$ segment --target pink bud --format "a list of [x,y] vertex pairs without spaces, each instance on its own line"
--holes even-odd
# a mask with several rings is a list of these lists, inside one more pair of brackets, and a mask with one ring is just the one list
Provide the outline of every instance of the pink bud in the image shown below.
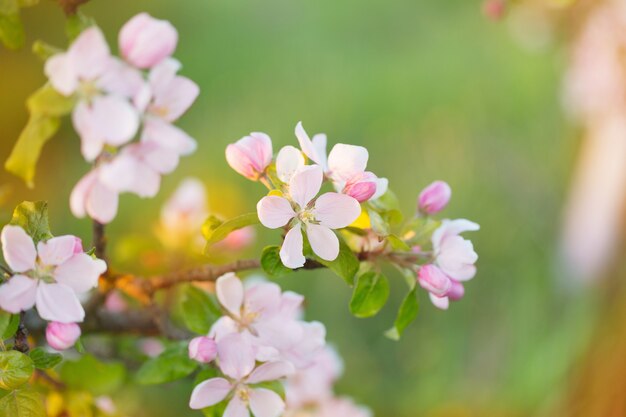
[[418,282],[422,287],[432,294],[438,297],[442,297],[446,295],[452,286],[452,282],[448,276],[442,272],[439,268],[431,264],[420,267],[418,274]]
[[189,357],[201,363],[208,363],[212,361],[216,358],[217,352],[217,347],[216,342],[212,339],[205,336],[200,336],[202,337],[197,337],[191,340],[188,347]]
[[84,251],[81,238],[75,237],[74,247],[73,252],[75,254],[83,253]]
[[74,323],[69,323],[51,322],[47,325],[46,332],[46,338],[49,345],[56,350],[64,350],[73,346],[81,335],[81,330],[78,324]]
[[119,291],[114,290],[106,297],[104,305],[107,310],[114,313],[120,313],[126,311],[128,308],[128,304]]
[[446,295],[449,299],[453,301],[457,301],[463,298],[465,290],[463,285],[461,282],[451,279],[451,284],[452,284],[449,291],[448,291]]
[[482,10],[484,15],[491,20],[497,21],[503,18],[506,11],[506,4],[504,0],[485,0],[482,6]]
[[128,21],[122,28],[119,35],[119,42],[121,53],[126,60],[138,68],[148,68],[153,67],[172,54],[177,46],[178,36],[176,29],[168,21],[156,19],[146,13],[140,13]]
[[342,192],[354,198],[359,202],[363,202],[368,200],[376,193],[377,185],[375,181],[376,177],[372,172],[363,172],[352,177],[345,185]]
[[445,208],[449,201],[451,196],[451,188],[445,181],[436,181],[431,184],[422,190],[419,196],[418,202],[419,208],[421,211],[427,214],[434,214]]
[[247,178],[255,181],[258,180],[272,161],[272,143],[270,137],[263,133],[251,133],[250,136],[246,136],[235,143],[227,146],[226,151],[226,158],[229,165],[240,174]]

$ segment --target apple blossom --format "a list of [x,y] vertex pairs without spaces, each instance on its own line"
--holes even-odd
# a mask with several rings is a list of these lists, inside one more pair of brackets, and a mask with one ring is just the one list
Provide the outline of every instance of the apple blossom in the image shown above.
[[77,253],[76,236],[59,236],[40,242],[36,246],[31,237],[19,226],[8,225],[3,228],[1,235],[2,247],[5,260],[15,274],[4,284],[0,286],[0,307],[8,312],[15,313],[27,310],[36,306],[41,319],[63,323],[82,322],[85,314],[77,295],[84,293],[97,286],[99,276],[107,270],[106,262],[82,252]]
[[71,193],[70,198],[70,208],[74,216],[81,218],[88,216],[102,224],[106,224],[112,221],[117,214],[119,199],[119,192],[113,187],[107,184],[102,178],[102,164],[89,172],[76,184]]
[[316,417],[372,417],[372,412],[365,407],[356,405],[352,399],[345,397],[338,397],[340,398],[335,398],[323,404],[317,412]]
[[203,183],[198,179],[189,177],[183,180],[173,194],[167,201],[161,210],[161,224],[168,234],[188,236],[199,231],[208,214],[206,189]]
[[253,387],[255,384],[281,379],[293,373],[293,365],[287,362],[268,362],[256,367],[254,347],[241,334],[230,334],[218,343],[218,355],[219,367],[226,378],[212,378],[201,383],[194,388],[190,401],[190,408],[195,409],[202,409],[220,403],[230,395],[229,401],[224,414],[229,417],[249,417],[249,408],[256,417],[279,417],[285,409],[285,404],[279,395],[269,389]]
[[217,346],[216,342],[212,339],[204,336],[200,336],[195,338],[190,341],[188,348],[189,357],[201,363],[207,363],[212,362],[215,358],[217,354]]
[[349,196],[333,192],[326,193],[316,198],[322,184],[323,176],[322,168],[316,165],[302,167],[290,180],[288,193],[284,197],[276,196],[267,196],[261,199],[257,205],[257,212],[262,225],[272,229],[283,227],[291,223],[291,227],[287,233],[280,252],[281,261],[289,268],[298,268],[304,265],[302,228],[306,231],[313,252],[323,259],[330,261],[336,259],[339,253],[339,240],[332,230],[348,226],[361,214],[361,208],[357,200]]
[[286,401],[289,409],[295,409],[312,404],[319,404],[333,397],[333,385],[343,372],[343,364],[341,359],[335,350],[329,346],[325,346],[324,348],[318,351],[310,365],[302,369],[298,369],[295,373],[288,377],[285,384]]
[[431,239],[435,257],[435,264],[449,277],[457,281],[465,281],[473,278],[476,272],[476,268],[474,264],[477,260],[478,256],[473,248],[472,242],[461,237],[460,233],[467,231],[476,231],[480,228],[478,224],[464,219],[458,219],[456,220],[443,220],[442,224],[433,234]]
[[452,286],[451,279],[436,266],[431,264],[421,266],[418,272],[418,281],[420,285],[430,293],[436,296],[441,297],[445,296],[450,290]]
[[46,328],[46,340],[51,347],[56,350],[65,350],[73,346],[79,338],[81,334],[81,330],[77,323],[70,323],[50,322]]
[[226,149],[226,158],[229,165],[237,172],[250,180],[257,181],[262,176],[272,160],[272,143],[270,137],[264,133],[254,132],[244,137],[233,144],[228,145]]
[[121,53],[128,62],[139,68],[149,68],[154,66],[173,53],[176,47],[178,39],[178,35],[176,30],[168,21],[156,19],[146,13],[140,13],[129,20],[122,28],[119,34],[119,42]]
[[418,201],[418,206],[420,211],[426,214],[431,215],[439,212],[445,208],[449,201],[451,196],[451,188],[445,181],[435,181],[421,191]]

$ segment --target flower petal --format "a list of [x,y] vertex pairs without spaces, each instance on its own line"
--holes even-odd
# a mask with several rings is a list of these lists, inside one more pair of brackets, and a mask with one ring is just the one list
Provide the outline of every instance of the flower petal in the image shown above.
[[481,228],[477,223],[464,219],[449,220],[443,220],[442,224],[433,234],[431,239],[435,251],[438,251],[441,243],[446,237],[451,236],[458,235],[461,233],[468,231],[477,231]]
[[449,300],[447,296],[445,297],[438,297],[431,293],[429,293],[429,297],[433,305],[438,308],[442,310],[447,310],[449,307]]
[[278,178],[285,183],[289,183],[293,175],[301,168],[305,165],[305,161],[301,151],[292,146],[284,146],[279,152],[276,159],[276,169]]
[[194,152],[197,147],[196,141],[185,132],[177,127],[158,118],[154,117],[147,117],[144,123],[144,127],[141,139],[143,141],[153,141],[157,143],[161,146],[180,155],[188,155]]
[[91,80],[105,73],[109,64],[111,58],[109,48],[105,38],[99,28],[92,26],[81,33],[72,44],[68,51],[69,58],[79,78],[86,80]]
[[290,202],[286,198],[275,196],[265,196],[257,203],[257,212],[260,222],[266,227],[273,229],[285,226],[296,214],[291,206]]
[[230,313],[236,317],[240,316],[244,298],[244,288],[240,279],[233,273],[227,273],[216,280],[216,289],[217,297],[222,306],[227,309]]
[[111,145],[118,146],[125,144],[135,136],[139,126],[139,116],[136,109],[124,98],[114,95],[96,97],[92,102],[91,110],[94,121],[95,135]]
[[73,126],[81,138],[81,151],[85,159],[90,162],[96,159],[97,156],[101,153],[104,146],[104,140],[98,131],[95,119],[92,110],[87,103],[80,100],[73,110],[72,117]]
[[82,177],[72,190],[70,197],[70,206],[72,214],[78,218],[82,218],[86,216],[86,203],[88,196],[97,180],[97,171],[93,170]]
[[32,239],[21,226],[7,225],[2,230],[0,237],[4,258],[7,263],[12,270],[19,273],[34,269],[37,256],[35,245]]
[[231,390],[232,386],[225,378],[212,378],[197,385],[192,392],[189,405],[193,409],[202,409],[216,404],[224,400]]
[[344,182],[348,180],[353,176],[357,174],[365,171],[369,156],[367,149],[361,146],[343,144],[339,143],[334,146],[328,157],[328,168],[333,181]]
[[294,269],[304,266],[306,259],[303,254],[303,238],[300,225],[297,225],[288,231],[286,235],[280,251],[280,257],[282,262],[286,267]]
[[273,391],[262,388],[259,388],[250,390],[250,407],[255,417],[280,417],[283,413],[285,408],[285,404],[279,395]]
[[14,275],[9,281],[0,286],[0,308],[14,314],[30,309],[34,306],[37,292],[37,281],[22,275]]
[[57,282],[64,284],[71,288],[78,293],[82,293],[88,291],[93,288],[97,287],[99,278],[107,269],[106,263],[100,259],[95,259],[85,253],[80,253],[73,256],[67,261],[56,268],[54,272],[54,276]]
[[218,343],[217,349],[218,351],[219,366],[222,372],[229,377],[239,381],[251,373],[255,366],[255,352],[252,345],[245,335],[238,333],[233,333],[222,338]]
[[388,179],[386,178],[377,178],[373,181],[376,183],[376,191],[372,197],[371,196],[371,200],[374,200],[379,198],[385,194],[387,192],[388,188]]
[[250,415],[248,408],[246,404],[238,395],[235,395],[230,401],[226,408],[222,417],[249,417]]
[[323,172],[321,167],[317,165],[313,165],[304,167],[293,175],[289,184],[289,193],[293,201],[299,205],[301,209],[304,209],[307,205],[318,193],[321,187],[323,179]]
[[73,256],[76,243],[76,237],[69,235],[51,238],[45,242],[39,242],[37,246],[37,251],[42,263],[46,265],[52,265],[56,266],[62,264]]
[[78,84],[78,79],[67,53],[59,53],[49,58],[46,62],[44,71],[55,90],[66,96],[70,95],[76,91]]
[[350,196],[338,193],[325,193],[316,200],[314,211],[314,215],[321,225],[334,229],[346,227],[355,221],[361,213],[361,207],[357,200]]
[[260,282],[246,289],[244,307],[247,313],[255,313],[259,319],[268,317],[278,312],[281,301],[281,289],[277,284],[269,282]]
[[309,242],[314,253],[324,260],[331,261],[335,260],[339,254],[339,240],[332,230],[325,226],[313,224],[307,224],[306,229]]
[[48,284],[41,282],[37,288],[36,301],[37,311],[42,319],[50,321],[55,321],[63,323],[75,323],[83,321],[85,314],[84,310],[75,293],[71,288],[63,284]]
[[160,116],[168,122],[172,122],[178,119],[193,103],[196,99],[199,93],[199,88],[197,84],[188,78],[180,76],[177,76],[169,81],[166,88],[154,92],[155,96],[151,108],[153,113]]
[[302,122],[298,122],[295,129],[295,134],[299,142],[300,147],[306,156],[314,162],[322,167],[323,170],[326,170],[326,136],[322,134],[316,135],[314,137],[314,141],[311,140],[303,127]]
[[296,368],[289,362],[283,361],[279,361],[277,362],[271,362],[265,363],[256,368],[246,380],[247,383],[254,384],[281,379],[294,373]]
[[117,192],[107,187],[99,181],[96,181],[93,185],[92,189],[89,191],[85,205],[87,212],[91,218],[103,224],[108,223],[114,219],[117,213],[119,196]]

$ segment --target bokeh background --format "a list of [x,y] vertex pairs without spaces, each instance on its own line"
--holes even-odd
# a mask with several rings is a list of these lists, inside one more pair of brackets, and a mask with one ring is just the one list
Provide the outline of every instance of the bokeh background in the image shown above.
[[[207,185],[211,210],[229,216],[252,211],[264,191],[229,169],[224,158],[225,146],[252,131],[267,132],[277,147],[296,143],[292,128],[301,119],[310,133],[327,132],[330,141],[365,145],[370,151],[370,169],[389,180],[407,215],[412,214],[419,189],[439,178],[452,184],[453,199],[445,216],[473,219],[483,228],[471,237],[480,256],[478,276],[468,285],[466,298],[446,312],[436,310],[423,295],[419,317],[397,344],[383,337],[404,292],[402,278],[394,275],[391,301],[378,317],[361,321],[348,314],[350,290],[332,273],[297,273],[280,280],[281,285],[307,295],[308,317],[326,323],[329,338],[344,356],[347,370],[337,389],[370,406],[379,417],[564,415],[580,369],[584,368],[606,310],[616,297],[606,297],[619,279],[619,258],[607,267],[606,279],[581,284],[561,266],[559,240],[570,183],[581,152],[581,129],[564,115],[561,89],[575,23],[565,24],[540,7],[518,5],[502,22],[487,20],[478,1],[392,0],[260,0],[151,0],[115,1],[93,0],[81,10],[96,19],[113,46],[120,26],[140,10],[172,21],[181,36],[176,56],[183,64],[182,73],[199,83],[202,95],[179,124],[199,141],[198,152],[183,160],[177,172],[164,178],[161,194],[149,201],[126,195],[121,199],[120,214],[108,230],[113,250],[130,268],[143,269],[142,259],[130,262],[115,242],[130,234],[151,240],[161,205],[184,177],[197,176]],[[4,218],[21,199],[49,200],[53,232],[74,233],[90,239],[90,222],[72,217],[68,205],[69,192],[88,167],[79,154],[79,140],[66,119],[64,129],[46,146],[32,191],[8,174],[1,173]],[[45,81],[40,60],[26,48],[13,53],[0,48],[0,159],[5,159],[26,120],[25,98]],[[194,416],[186,407],[189,386],[183,383],[160,388],[126,390],[122,395],[133,416]],[[62,11],[51,1],[23,11],[29,44],[38,39],[65,46]],[[259,230],[257,244],[246,251],[255,256],[265,244],[277,241],[274,234]]]

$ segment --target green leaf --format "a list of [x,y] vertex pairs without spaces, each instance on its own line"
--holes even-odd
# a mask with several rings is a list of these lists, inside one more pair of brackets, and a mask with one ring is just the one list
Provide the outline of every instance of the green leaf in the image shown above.
[[32,360],[26,355],[20,352],[13,350],[10,351],[0,352],[0,389],[8,390],[12,390],[22,385],[28,381],[34,371],[34,365]]
[[[8,14],[0,13],[0,38],[5,46],[10,49],[17,49],[23,46],[25,38],[23,26],[19,12],[20,11]],[[2,2],[6,2],[6,0],[2,0]]]
[[56,353],[52,353],[45,351],[42,347],[37,347],[30,352],[29,355],[33,362],[35,367],[39,369],[50,369],[56,366],[62,361],[63,357],[61,354]]
[[204,335],[208,333],[214,322],[222,316],[222,312],[213,299],[204,291],[192,285],[185,286],[181,305],[183,320],[188,329],[196,333]]
[[417,288],[413,288],[407,295],[403,301],[400,307],[393,327],[384,334],[392,340],[399,340],[407,326],[417,317],[418,311]]
[[28,7],[32,7],[38,4],[39,4],[39,0],[18,0],[19,6],[19,7],[24,8]]
[[110,394],[121,386],[125,380],[126,372],[126,368],[122,363],[116,362],[105,363],[98,360],[90,354],[82,356],[78,361],[67,361],[62,364],[59,372],[61,379],[69,388],[87,391],[95,395],[99,395]]
[[38,40],[33,43],[32,49],[33,53],[43,60],[45,61],[52,56],[59,53],[64,52],[59,48],[55,47],[41,40]]
[[391,234],[387,236],[387,240],[391,246],[393,250],[407,252],[411,250],[411,247],[397,236],[393,234]]
[[95,19],[88,17],[83,14],[79,12],[68,17],[66,21],[65,31],[68,38],[70,42],[77,38],[84,30],[92,26],[95,26]]
[[389,296],[389,286],[388,281],[384,275],[374,272],[367,272],[359,277],[356,284],[350,304],[350,309],[353,315],[360,318],[370,317],[376,315],[385,304]]
[[368,208],[367,212],[369,216],[372,229],[377,235],[382,236],[386,236],[390,234],[390,227],[387,221],[376,211]]
[[2,334],[2,340],[8,339],[13,337],[17,331],[20,321],[20,316],[19,314],[15,314],[11,315],[12,314],[6,313],[10,315],[8,324],[3,333]]
[[261,265],[264,271],[269,275],[276,278],[283,276],[292,272],[290,268],[284,266],[280,258],[280,247],[276,246],[268,246],[263,249],[261,260]]
[[49,226],[48,217],[48,203],[44,201],[32,202],[24,201],[15,208],[10,224],[22,227],[26,232],[37,243],[42,240],[48,239],[52,237]]
[[357,257],[340,236],[338,236],[340,243],[340,251],[338,257],[333,261],[327,261],[315,256],[315,260],[330,269],[343,279],[350,286],[354,286],[354,277],[359,269],[359,261]]
[[203,227],[203,234],[207,241],[207,248],[212,245],[219,242],[227,237],[231,232],[245,227],[259,223],[258,214],[255,212],[242,215],[226,221],[220,224],[213,229],[207,227]]
[[46,415],[42,399],[39,393],[29,388],[27,389],[21,389],[10,392],[0,400],[0,416],[7,417],[45,417]]
[[194,371],[199,365],[197,362],[189,358],[186,344],[179,344],[166,349],[162,354],[145,362],[138,371],[136,375],[136,379],[138,383],[146,385],[159,384],[172,381],[186,377]]

